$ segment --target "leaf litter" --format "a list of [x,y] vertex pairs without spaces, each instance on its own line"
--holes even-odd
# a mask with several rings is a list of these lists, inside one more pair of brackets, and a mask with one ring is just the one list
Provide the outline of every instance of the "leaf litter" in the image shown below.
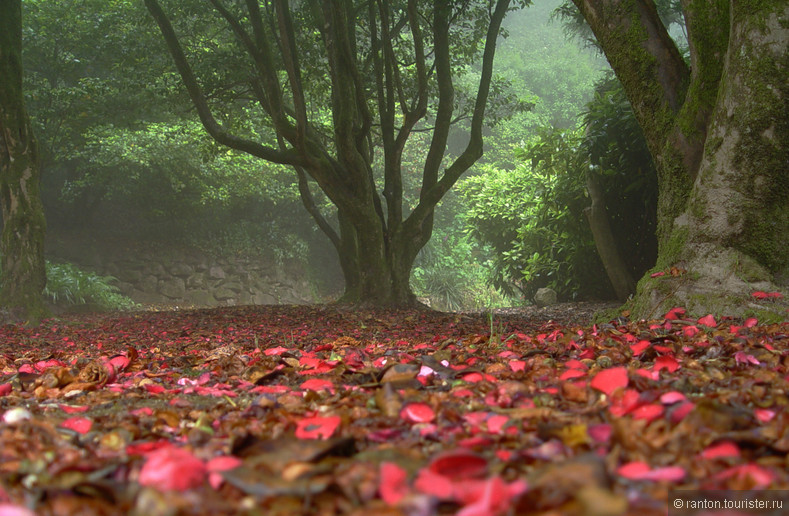
[[594,516],[665,513],[668,489],[789,489],[789,325],[709,316],[693,320],[677,307],[658,320],[634,322],[621,317],[607,324],[584,326],[581,320],[414,311],[347,310],[340,307],[279,306],[119,314],[90,314],[49,321],[34,329],[11,325],[0,327],[0,515],[351,514],[492,516],[510,514],[560,514]]

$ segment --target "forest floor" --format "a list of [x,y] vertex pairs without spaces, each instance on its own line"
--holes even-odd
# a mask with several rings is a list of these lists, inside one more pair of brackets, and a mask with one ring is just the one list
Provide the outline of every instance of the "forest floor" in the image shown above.
[[457,514],[461,516],[520,514],[603,516],[686,514],[668,506],[671,496],[714,496],[713,490],[751,490],[738,496],[757,496],[789,505],[789,323],[764,325],[754,319],[686,318],[678,308],[651,322],[632,322],[623,317],[606,324],[592,325],[591,316],[600,305],[582,304],[475,314],[466,313],[359,311],[329,306],[267,306],[178,311],[67,315],[31,329],[12,324],[0,327],[0,516],[124,514],[159,516],[182,514],[296,515],[300,514],[409,515]]

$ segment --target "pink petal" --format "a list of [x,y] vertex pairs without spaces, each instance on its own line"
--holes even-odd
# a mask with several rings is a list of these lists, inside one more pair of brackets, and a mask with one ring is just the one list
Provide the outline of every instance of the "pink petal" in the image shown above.
[[416,423],[426,423],[434,420],[435,414],[433,410],[429,405],[422,403],[412,403],[407,405],[401,410],[400,417],[408,421]]
[[653,368],[654,371],[660,371],[661,369],[665,369],[671,373],[675,372],[680,366],[679,362],[674,358],[670,356],[660,356],[655,359],[655,362]]
[[569,369],[574,369],[581,370],[583,371],[588,369],[588,367],[584,363],[579,360],[573,359],[566,361],[564,365]]
[[762,409],[758,408],[754,410],[754,414],[758,421],[762,423],[766,423],[773,419],[776,414],[775,411],[767,409]]
[[627,387],[629,381],[626,367],[615,367],[600,371],[591,381],[590,386],[610,396],[616,389]]
[[642,340],[630,345],[630,348],[633,354],[637,356],[644,352],[650,345],[650,342],[646,340]]
[[664,411],[664,406],[655,404],[651,404],[649,405],[645,405],[638,407],[631,412],[634,419],[644,419],[648,421],[651,421],[661,416]]
[[523,371],[525,370],[526,362],[522,360],[509,360],[509,365],[512,371],[515,372]]
[[22,506],[10,504],[0,504],[0,516],[36,516],[36,513]]
[[674,404],[686,400],[686,396],[682,393],[678,391],[670,391],[665,393],[660,396],[660,401],[665,404],[668,405]]
[[58,404],[59,408],[65,412],[69,414],[74,413],[80,413],[87,412],[90,407],[86,405],[82,406],[75,406],[62,404]]
[[1,384],[0,385],[0,396],[6,395],[12,392],[12,386],[10,382],[7,383]]
[[738,447],[735,443],[728,441],[717,443],[708,447],[701,453],[701,457],[706,459],[727,458],[727,457],[736,458],[740,457],[740,451]]
[[605,443],[609,441],[612,434],[612,429],[611,425],[604,423],[598,424],[587,427],[587,434],[596,442],[601,444]]
[[334,393],[335,389],[334,383],[328,380],[322,379],[313,378],[306,381],[301,384],[299,388],[306,390],[311,390],[317,392],[324,390]]
[[583,371],[575,369],[569,369],[560,375],[560,380],[565,380],[582,377],[587,374]]
[[380,467],[379,492],[383,501],[389,505],[396,505],[408,493],[407,472],[396,464],[389,462],[383,462]]
[[440,499],[451,499],[454,492],[453,482],[447,477],[437,474],[428,468],[420,470],[414,482],[414,488],[423,493],[432,495]]
[[688,337],[692,337],[699,333],[699,329],[694,325],[688,325],[690,326],[685,326],[682,331],[684,336]]
[[749,364],[758,365],[761,363],[755,357],[742,351],[735,352],[735,360],[737,364]]
[[657,481],[661,480],[670,481],[677,481],[681,480],[685,477],[686,473],[683,468],[676,466],[663,467],[652,470],[649,465],[643,462],[631,462],[618,468],[617,473],[621,476],[633,480],[648,480]]
[[686,310],[681,307],[675,307],[670,310],[665,314],[664,319],[681,319],[684,314],[685,314]]
[[617,469],[617,474],[625,478],[636,480],[641,479],[650,472],[650,467],[647,463],[637,461],[628,463],[621,466]]
[[231,470],[241,465],[242,461],[236,457],[230,456],[219,456],[211,459],[206,463],[206,468],[208,472],[208,477],[209,483],[213,489],[218,489],[224,481],[224,479],[220,473],[223,471]]
[[711,314],[698,319],[697,323],[708,327],[714,327],[718,326],[713,316]]
[[691,402],[687,401],[679,404],[671,408],[670,418],[671,422],[675,424],[678,423],[688,415],[696,406]]
[[268,356],[276,355],[280,355],[284,353],[289,351],[289,349],[281,346],[277,346],[279,347],[269,348],[264,351],[264,354]]
[[326,417],[316,416],[317,417],[304,418],[297,423],[297,428],[295,434],[299,439],[329,439],[341,423],[341,418],[338,416],[330,416]]
[[522,481],[518,481],[508,484],[498,476],[485,480],[471,480],[458,483],[455,487],[456,497],[465,506],[455,515],[460,516],[494,516],[505,513],[510,509],[511,499],[526,491],[528,485]]
[[165,490],[184,491],[201,485],[206,475],[206,467],[204,463],[186,450],[170,446],[166,446],[149,453],[139,475],[138,482],[143,485]]
[[454,480],[478,477],[486,473],[488,466],[487,460],[479,455],[466,449],[461,448],[442,453],[435,457],[430,463],[429,468],[432,472]]
[[494,415],[487,419],[487,427],[489,432],[494,433],[501,433],[504,427],[510,420],[508,416],[504,415]]
[[648,474],[646,478],[648,480],[658,481],[662,480],[666,481],[675,482],[681,481],[686,476],[686,472],[682,467],[676,466],[668,466],[655,469]]
[[62,428],[66,428],[77,432],[81,434],[85,434],[91,430],[93,422],[89,419],[84,417],[79,416],[75,416],[70,418],[63,421],[60,425]]

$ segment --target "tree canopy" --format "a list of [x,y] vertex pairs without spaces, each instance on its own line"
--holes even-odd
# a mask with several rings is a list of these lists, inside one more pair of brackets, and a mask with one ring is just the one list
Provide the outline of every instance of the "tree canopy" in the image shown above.
[[[284,0],[231,6],[212,0],[213,13],[200,12],[199,20],[222,18],[227,27],[215,40],[227,39],[229,47],[206,41],[182,42],[169,18],[182,19],[190,7],[179,7],[169,17],[156,0],[146,0],[146,5],[159,26],[204,127],[218,142],[269,161],[293,166],[298,175],[303,203],[338,251],[345,276],[346,300],[388,304],[409,304],[415,302],[409,286],[410,269],[417,254],[431,236],[435,206],[463,174],[482,154],[482,127],[493,84],[493,59],[502,21],[510,6],[509,0],[493,2],[357,2],[345,1],[308,2],[296,9]],[[411,207],[404,195],[402,156],[413,131],[429,131],[431,135],[423,161],[419,197]],[[450,128],[456,119],[469,117],[469,135],[464,149],[450,163],[444,160]],[[314,181],[336,208],[336,222],[326,219],[317,208],[309,185]],[[216,98],[230,99],[247,114],[245,125],[221,114],[226,102],[216,102]],[[473,61],[480,61],[475,87],[469,93],[459,89],[457,78],[472,69]],[[192,63],[209,59],[224,61],[207,76],[198,78]],[[236,80],[228,85],[222,74],[233,75]],[[218,97],[208,96],[209,87],[214,87]]]

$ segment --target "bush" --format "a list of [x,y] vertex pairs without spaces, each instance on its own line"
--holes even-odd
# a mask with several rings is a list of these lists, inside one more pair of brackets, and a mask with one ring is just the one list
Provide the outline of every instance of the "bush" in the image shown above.
[[493,284],[508,293],[519,291],[525,299],[531,299],[539,287],[552,287],[562,299],[605,297],[610,288],[582,210],[590,203],[585,194],[584,182],[586,162],[578,150],[581,135],[576,131],[543,131],[537,141],[518,153],[523,163],[512,171],[488,167],[484,174],[464,180],[460,185],[460,191],[470,209],[468,213],[468,233],[478,241],[493,248],[496,253],[493,259]]
[[84,271],[69,263],[53,263],[47,262],[47,284],[44,291],[45,297],[55,304],[68,305],[94,305],[101,309],[108,310],[128,310],[136,308],[138,305],[118,291],[117,287],[110,283],[117,280],[111,276],[100,276],[91,272]]
[[411,274],[411,286],[418,297],[427,298],[433,308],[452,311],[495,308],[513,305],[513,301],[492,286],[489,272],[491,265],[488,257],[491,251],[480,246],[462,231],[462,222],[464,214],[452,210],[456,223],[448,227],[436,228],[432,238],[419,254]]

